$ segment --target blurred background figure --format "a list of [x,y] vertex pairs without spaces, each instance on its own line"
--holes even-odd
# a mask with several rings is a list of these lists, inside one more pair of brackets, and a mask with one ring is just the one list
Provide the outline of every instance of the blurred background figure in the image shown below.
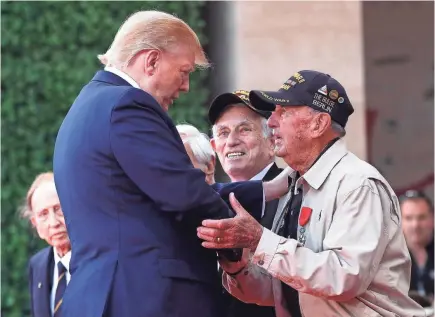
[[408,190],[400,198],[402,217],[402,226],[408,247],[411,255],[412,263],[410,293],[423,307],[432,306],[434,295],[434,211],[432,202],[423,192],[415,190]]
[[176,126],[185,147],[187,153],[191,161],[195,168],[201,169],[205,174],[206,182],[211,185],[215,183],[215,179],[216,157],[212,147],[210,143],[209,138],[205,133],[200,132],[197,128],[192,125],[186,124],[180,124]]
[[49,246],[41,250],[30,259],[29,266],[29,282],[31,302],[31,308],[32,316],[37,317],[42,317],[55,316],[66,287],[70,280],[71,276],[69,272],[69,264],[71,256],[71,247],[65,224],[65,221],[55,187],[53,173],[47,172],[37,176],[27,192],[26,201],[21,211],[21,215],[30,221],[40,238],[48,243]]

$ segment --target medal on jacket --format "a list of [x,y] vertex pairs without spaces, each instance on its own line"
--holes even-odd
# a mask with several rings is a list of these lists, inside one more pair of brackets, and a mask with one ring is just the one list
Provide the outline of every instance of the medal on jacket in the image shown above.
[[305,226],[309,221],[312,213],[312,209],[308,207],[302,207],[301,210],[299,218],[299,223],[300,227],[299,232],[299,241],[304,247],[306,240],[305,230],[306,232]]

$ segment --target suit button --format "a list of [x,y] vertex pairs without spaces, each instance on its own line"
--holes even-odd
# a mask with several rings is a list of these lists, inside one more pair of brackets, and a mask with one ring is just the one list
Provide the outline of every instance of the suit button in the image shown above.
[[264,261],[263,260],[259,260],[258,263],[258,264],[262,266],[263,264],[264,266]]

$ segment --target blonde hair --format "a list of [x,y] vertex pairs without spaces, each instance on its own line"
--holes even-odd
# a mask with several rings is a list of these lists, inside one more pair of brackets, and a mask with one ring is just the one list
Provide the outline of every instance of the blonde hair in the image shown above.
[[34,180],[32,184],[28,190],[25,201],[21,207],[20,208],[20,216],[23,218],[30,220],[33,214],[32,206],[31,205],[31,201],[34,193],[38,187],[47,182],[54,182],[54,174],[51,172],[46,172],[38,175]]
[[158,11],[140,11],[130,16],[122,25],[119,29],[111,45],[106,53],[98,56],[99,60],[105,65],[109,66],[113,65],[122,68],[128,66],[133,57],[140,51],[148,49],[157,49],[163,51],[173,51],[178,45],[186,45],[195,51],[195,63],[197,67],[206,68],[210,66],[196,33],[182,20],[170,14]]

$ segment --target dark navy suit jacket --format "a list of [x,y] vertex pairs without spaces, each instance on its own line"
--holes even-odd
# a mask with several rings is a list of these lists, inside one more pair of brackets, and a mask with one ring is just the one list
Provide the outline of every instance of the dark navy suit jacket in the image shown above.
[[46,247],[37,253],[30,259],[28,267],[28,273],[30,297],[30,301],[31,317],[51,317],[50,302],[50,298],[54,268],[54,256],[52,247]]
[[[222,317],[237,317],[244,316],[267,317],[275,317],[276,315],[274,307],[266,306],[261,306],[254,304],[248,304],[241,301],[234,297],[230,294],[223,288],[223,296],[224,306],[226,310]],[[275,199],[266,203],[265,208],[265,213],[260,222],[262,226],[268,229],[271,229],[276,212],[278,207],[279,199]],[[282,170],[274,163],[267,172],[263,178],[263,181],[269,181],[271,180],[280,174]]]
[[[205,183],[205,176],[200,170],[193,168],[179,135],[172,121],[152,96],[141,90],[134,88],[121,78],[107,71],[99,71],[88,85],[84,87],[72,105],[59,130],[54,150],[54,170],[55,180],[72,246],[72,256],[70,264],[71,280],[66,290],[60,310],[63,317],[96,317],[103,316],[126,317],[189,317],[193,314],[203,317],[220,316],[220,281],[217,269],[216,252],[202,247],[196,229],[204,219],[220,219],[232,216],[232,212],[214,189]],[[262,200],[262,186],[260,181],[245,183],[245,191]]]

